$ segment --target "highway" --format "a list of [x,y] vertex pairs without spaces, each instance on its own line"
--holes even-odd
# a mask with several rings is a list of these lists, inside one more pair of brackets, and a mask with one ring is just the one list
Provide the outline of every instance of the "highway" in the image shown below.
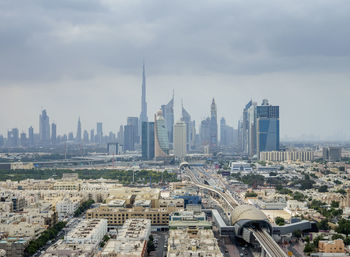
[[[185,168],[184,172],[185,172],[186,176],[190,178],[192,184],[200,188],[208,190],[217,194],[224,200],[231,210],[232,213],[236,206],[240,205],[236,199],[226,190],[221,190],[209,185],[206,185],[201,177],[200,172],[197,170],[193,172],[190,168]],[[269,233],[258,228],[250,228],[249,230],[251,231],[258,242],[269,257],[288,257],[286,253],[282,250]],[[209,176],[206,173],[205,176]]]

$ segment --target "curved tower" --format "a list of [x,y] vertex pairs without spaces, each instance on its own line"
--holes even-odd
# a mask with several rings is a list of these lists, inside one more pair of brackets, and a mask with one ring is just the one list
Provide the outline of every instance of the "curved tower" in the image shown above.
[[154,136],[155,144],[155,158],[158,158],[167,157],[169,152],[169,147],[168,132],[165,120],[162,114],[162,110],[159,110],[155,115],[154,129],[155,137]]

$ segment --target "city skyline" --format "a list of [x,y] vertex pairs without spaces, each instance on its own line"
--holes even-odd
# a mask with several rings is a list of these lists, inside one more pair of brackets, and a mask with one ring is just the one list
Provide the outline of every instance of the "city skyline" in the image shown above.
[[[299,141],[333,141],[350,140],[345,137],[341,138],[334,138],[330,137],[322,138],[315,134],[312,135],[302,134],[298,137],[299,136],[291,136],[284,134],[281,128],[281,140],[284,141],[294,140]],[[90,131],[90,129],[96,129],[96,123],[102,122],[104,126],[103,132],[107,134],[110,132],[117,134],[120,126],[126,122],[121,121],[121,123],[115,127],[109,127],[104,125],[109,123],[108,122],[100,120],[94,122],[90,120],[86,123],[83,121],[81,126],[81,115],[79,115],[77,119],[73,122],[80,123],[82,134],[84,130]],[[60,126],[58,130],[57,135],[68,135],[73,132],[74,138],[76,135],[76,125],[69,125],[64,127],[69,129],[63,130],[61,128],[61,124],[56,121],[55,117],[50,113],[50,122],[56,125]],[[39,134],[39,125],[36,121],[32,124],[29,124],[27,128],[17,127],[12,127],[4,130],[4,133],[0,133],[0,135],[6,136],[7,132],[15,128],[19,130],[19,134],[24,133],[28,135],[28,131],[29,127],[34,127],[34,133]],[[169,104],[171,103],[175,106],[174,110],[175,116],[174,120],[179,120],[182,118],[182,114],[180,112],[179,101],[177,101],[177,109],[174,103],[176,98],[174,96],[174,89],[170,99],[164,99],[163,104],[159,105],[158,110],[162,108],[166,102],[170,100]],[[236,129],[238,128],[238,123],[243,117],[242,113],[239,120],[233,121],[225,116],[218,115],[217,123],[219,128],[219,122],[221,118],[225,118],[225,121],[229,120],[230,121],[226,124]],[[200,127],[200,122],[206,118],[206,117],[210,117],[210,110],[206,112],[202,110],[202,114],[199,119],[192,119],[197,121],[196,128],[198,134]],[[124,121],[129,117],[133,117],[132,115],[130,116],[129,113],[125,113]],[[150,115],[147,111],[147,116],[151,116],[158,111],[156,111]],[[48,109],[44,108],[40,112],[47,111],[48,113]],[[89,128],[86,124],[93,124]],[[282,114],[281,121],[285,120]],[[183,98],[181,98],[181,104],[183,104]],[[282,121],[281,127],[284,127]],[[284,107],[282,103],[282,111]],[[240,109],[244,110],[244,106]],[[72,117],[70,116],[66,116],[67,118]],[[143,80],[143,74],[142,76],[142,82]],[[220,102],[219,104],[219,110],[220,108]],[[254,99],[255,102],[257,99]],[[63,120],[63,124],[65,123]],[[264,99],[260,100],[263,101]]]

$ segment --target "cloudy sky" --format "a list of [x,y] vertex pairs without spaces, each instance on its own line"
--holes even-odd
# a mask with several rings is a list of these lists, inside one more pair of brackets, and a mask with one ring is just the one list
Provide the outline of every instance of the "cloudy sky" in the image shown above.
[[16,127],[25,132],[31,124],[37,132],[39,115],[42,108],[47,109],[51,121],[57,122],[58,133],[75,132],[77,120],[81,116],[83,130],[95,127],[97,121],[103,121],[105,133],[111,130],[116,132],[127,116],[139,116],[140,104],[142,61],[146,62],[148,115],[152,117],[159,107],[170,99],[174,88],[176,116],[179,120],[181,100],[197,123],[209,114],[212,96],[217,100],[219,118],[224,116],[229,124],[236,127],[244,105],[252,98],[259,103],[267,97],[271,104],[280,105],[282,138],[308,138],[342,140],[350,140],[350,32],[350,2],[346,0],[274,0],[262,1],[208,0],[199,1],[179,0],[175,1],[153,0],[63,0],[56,1],[37,0],[0,0],[0,134],[5,134],[8,129]]

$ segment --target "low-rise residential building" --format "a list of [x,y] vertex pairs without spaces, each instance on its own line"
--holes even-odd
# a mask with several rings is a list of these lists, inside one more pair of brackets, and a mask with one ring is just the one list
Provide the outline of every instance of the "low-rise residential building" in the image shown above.
[[20,257],[24,256],[24,251],[29,242],[29,239],[27,238],[11,237],[10,238],[2,239],[0,241],[0,251],[2,251],[4,255],[0,255],[0,256],[13,257]]
[[171,212],[178,210],[174,207],[162,208],[146,208],[142,207],[124,208],[112,208],[108,206],[104,205],[97,208],[89,209],[86,214],[87,219],[103,218],[108,220],[108,227],[115,227],[122,226],[127,219],[139,218],[152,220],[151,221],[152,226],[169,226],[169,216]]
[[338,240],[330,241],[320,240],[319,243],[318,248],[319,246],[319,252],[324,253],[345,253],[345,248],[344,243],[342,239],[336,239]]
[[81,198],[64,198],[64,199],[56,203],[56,211],[60,220],[67,217],[72,216],[76,210],[77,210],[80,205],[81,201]]
[[212,223],[208,221],[207,221],[205,213],[200,211],[190,211],[186,210],[188,211],[181,211],[172,213],[170,217],[169,226],[170,229],[185,229],[189,227],[195,228],[193,227],[204,229],[211,229],[212,227]]
[[109,257],[142,257],[146,255],[147,249],[147,241],[149,237],[151,230],[151,224],[150,220],[146,219],[128,219],[120,230],[117,239],[112,239],[108,241],[106,245],[102,251],[98,256]]
[[96,249],[94,244],[69,244],[67,243],[63,240],[59,240],[59,241],[48,248],[41,256],[42,257],[63,257],[61,256],[70,257],[91,257],[95,255],[96,253]]
[[83,220],[72,230],[66,235],[64,239],[66,243],[71,244],[92,244],[97,246],[98,243],[100,243],[107,232],[107,220],[105,219],[92,219],[88,220]]
[[212,230],[206,229],[190,228],[185,229],[173,229],[169,231],[168,248],[167,257],[185,256],[221,257],[223,256],[217,242]]

